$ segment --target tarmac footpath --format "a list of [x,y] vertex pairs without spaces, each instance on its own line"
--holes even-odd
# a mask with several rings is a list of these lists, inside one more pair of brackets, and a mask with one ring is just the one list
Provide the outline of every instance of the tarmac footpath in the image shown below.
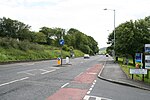
[[127,76],[121,68],[118,63],[114,63],[114,59],[112,57],[108,57],[107,61],[104,63],[103,67],[98,76],[100,79],[114,83],[118,84],[132,87],[141,89],[150,91],[150,85],[140,81],[136,81],[129,78]]

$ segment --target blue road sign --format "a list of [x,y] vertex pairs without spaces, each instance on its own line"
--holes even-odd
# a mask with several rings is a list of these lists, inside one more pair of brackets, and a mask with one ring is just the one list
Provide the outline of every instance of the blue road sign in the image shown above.
[[64,45],[64,39],[62,39],[59,41],[60,45]]
[[135,61],[138,62],[142,62],[142,53],[136,53],[135,57]]

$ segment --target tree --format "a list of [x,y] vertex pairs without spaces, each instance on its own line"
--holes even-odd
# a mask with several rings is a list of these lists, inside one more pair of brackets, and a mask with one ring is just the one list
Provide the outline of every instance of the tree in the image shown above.
[[[126,56],[132,56],[133,60],[133,64],[135,64],[135,53],[140,52],[145,52],[143,51],[144,47],[144,44],[149,44],[150,42],[150,30],[149,32],[148,28],[150,25],[150,17],[147,17],[144,19],[137,20],[134,22],[131,20],[121,24],[114,30],[116,30],[115,39],[116,37],[115,42],[115,50],[116,54],[126,55],[124,56],[128,57]],[[109,36],[108,40],[112,45],[110,46],[113,46],[113,34],[112,32]]]
[[[28,38],[28,36],[30,33],[29,28],[30,30],[30,26],[27,25],[23,23],[16,20],[11,20],[13,19],[2,17],[4,18],[0,18],[0,36],[2,37],[15,38],[24,39],[22,38],[29,39],[27,38],[25,37],[27,36]],[[22,35],[23,34],[25,35]]]
[[40,32],[33,32],[34,37],[32,42],[41,43],[45,43],[46,41],[46,35],[44,33]]
[[66,45],[73,46],[73,48],[78,49],[85,53],[90,54],[92,55],[97,53],[99,50],[97,45],[99,44],[94,40],[94,38],[90,36],[88,36],[85,34],[76,29],[72,28],[67,32],[67,35],[65,37],[65,41],[66,41],[68,42],[64,42],[68,44]]

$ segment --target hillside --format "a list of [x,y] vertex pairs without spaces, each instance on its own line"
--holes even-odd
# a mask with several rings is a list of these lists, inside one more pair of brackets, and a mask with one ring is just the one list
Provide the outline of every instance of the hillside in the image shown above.
[[[61,53],[60,47],[56,47],[47,45],[41,45],[36,43],[32,43],[28,41],[18,41],[14,39],[0,38],[0,61],[1,63],[6,62],[23,61],[29,61],[38,60],[53,59],[57,59],[55,58],[60,57]],[[63,50],[66,48],[63,48],[62,53],[63,58],[67,57],[65,56],[70,56],[70,51],[68,50]],[[84,56],[83,55],[84,53],[78,50],[73,50],[74,53],[76,57]]]
[[100,48],[99,51],[100,54],[105,54],[106,52],[107,47],[102,47],[104,48]]

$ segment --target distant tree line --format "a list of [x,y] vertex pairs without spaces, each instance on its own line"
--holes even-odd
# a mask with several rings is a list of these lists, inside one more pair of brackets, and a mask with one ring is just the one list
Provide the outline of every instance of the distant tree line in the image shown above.
[[[127,22],[120,24],[117,28],[116,26],[115,33],[115,49],[116,55],[121,55],[127,57],[131,56],[133,58],[133,62],[135,65],[135,53],[140,53],[144,52],[144,45],[146,44],[150,44],[150,16],[149,16],[142,19],[141,19],[133,21],[134,20],[126,21]],[[107,48],[107,52],[111,53],[110,52],[114,49],[114,32],[113,32],[109,35],[108,39],[108,43],[112,45],[111,46]]]
[[78,30],[73,28],[69,29],[70,30],[66,32],[65,29],[59,28],[54,28],[44,27],[40,28],[39,32],[36,32],[30,31],[31,26],[24,24],[24,23],[17,20],[11,20],[13,19],[2,17],[4,18],[0,18],[0,37],[4,38],[8,38],[8,39],[12,38],[18,40],[18,41],[22,41],[26,40],[33,43],[45,44],[53,46],[55,46],[59,47],[59,40],[63,37],[64,41],[65,39],[65,44],[63,47],[63,49],[69,51],[75,49],[81,50],[82,52],[90,54],[95,54],[99,51],[98,47],[98,43],[94,40],[94,38],[83,33]]

